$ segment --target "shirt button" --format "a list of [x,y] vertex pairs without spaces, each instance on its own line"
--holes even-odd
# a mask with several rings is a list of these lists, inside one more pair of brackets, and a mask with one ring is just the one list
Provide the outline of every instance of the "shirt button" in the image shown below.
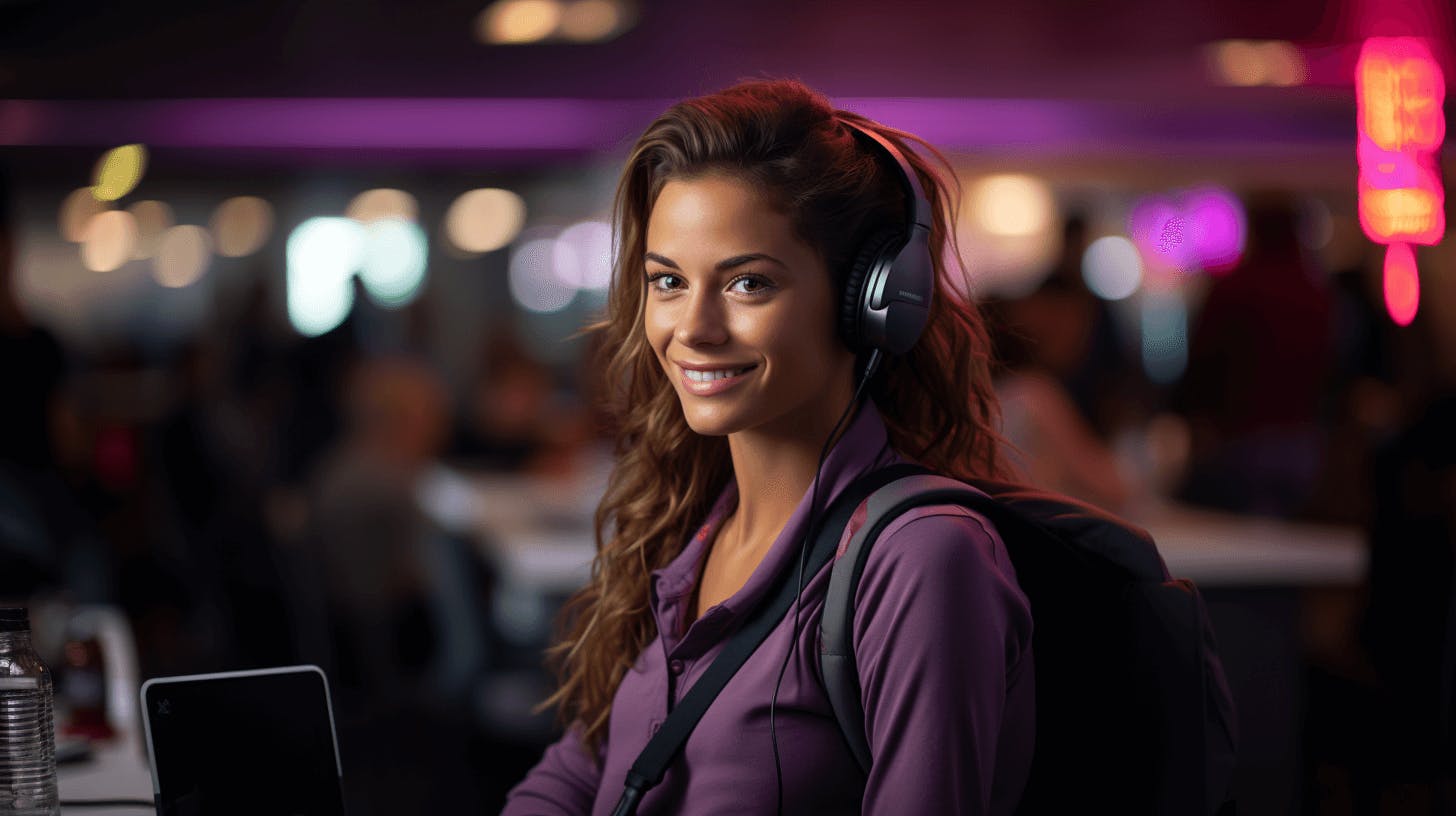
[[678,675],[682,673],[684,668],[684,664],[682,660],[678,659],[673,659],[669,664],[669,670],[674,675]]

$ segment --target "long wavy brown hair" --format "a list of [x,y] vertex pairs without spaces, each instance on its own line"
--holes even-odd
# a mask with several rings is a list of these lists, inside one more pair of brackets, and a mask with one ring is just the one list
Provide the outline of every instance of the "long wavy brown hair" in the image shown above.
[[[677,395],[644,336],[646,224],[657,195],[667,181],[724,171],[761,189],[776,208],[791,218],[797,235],[822,254],[839,292],[863,237],[905,221],[904,191],[882,158],[870,152],[841,120],[851,120],[876,130],[900,149],[912,164],[932,204],[931,255],[938,275],[927,327],[910,353],[885,359],[868,387],[896,450],[942,473],[957,478],[1003,476],[998,409],[991,381],[991,347],[953,233],[960,187],[946,158],[921,138],[833,107],[825,97],[795,80],[753,80],[673,105],[650,124],[632,148],[616,189],[613,217],[617,245],[604,319],[576,332],[593,334],[592,370],[601,378],[595,406],[615,441],[616,464],[595,515],[596,553],[589,582],[568,601],[558,620],[558,641],[547,652],[560,686],[537,710],[556,705],[562,724],[579,724],[585,745],[594,755],[605,740],[612,702],[620,680],[657,633],[649,602],[650,574],[677,556],[733,473],[726,437],[701,436],[689,428]],[[945,167],[943,174],[906,146],[913,140]]]

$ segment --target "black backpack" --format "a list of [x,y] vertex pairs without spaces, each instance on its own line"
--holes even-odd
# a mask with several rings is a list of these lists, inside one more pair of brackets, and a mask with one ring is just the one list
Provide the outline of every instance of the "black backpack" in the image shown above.
[[[1036,674],[1036,746],[1027,784],[1017,814],[1105,813],[1233,816],[1230,786],[1237,744],[1234,709],[1202,598],[1190,580],[1171,578],[1148,533],[1087,504],[1011,483],[952,480],[912,462],[865,473],[830,503],[813,539],[805,575],[816,574],[833,556],[853,511],[867,499],[867,518],[834,564],[821,624],[821,663],[827,692],[845,738],[863,768],[870,764],[851,640],[854,590],[872,542],[896,516],[917,505],[955,503],[984,514],[994,523],[1016,568],[1018,582],[1031,603]],[[790,568],[671,713],[632,766],[613,816],[633,814],[643,793],[658,783],[712,700],[791,607],[797,591],[796,570]]]
[[[865,521],[833,565],[821,626],[821,663],[826,690],[843,732],[862,768],[868,769],[870,759],[852,641],[855,590],[872,544],[895,518],[915,506],[956,503],[987,516],[999,531],[1032,609],[1036,712],[1036,751],[1018,813],[1232,814],[1230,787],[1236,748],[1234,709],[1202,598],[1191,580],[1171,578],[1149,535],[1144,531],[1094,507],[1062,496],[1004,482],[952,480],[916,464],[887,467],[897,478],[868,496]],[[819,533],[841,538],[843,528]]]

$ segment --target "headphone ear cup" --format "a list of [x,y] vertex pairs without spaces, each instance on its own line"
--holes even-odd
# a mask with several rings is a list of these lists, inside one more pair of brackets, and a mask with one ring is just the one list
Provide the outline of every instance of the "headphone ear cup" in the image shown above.
[[850,267],[845,283],[841,306],[839,325],[841,338],[851,350],[858,352],[867,348],[860,334],[859,326],[864,304],[864,290],[867,276],[881,258],[905,241],[903,233],[899,228],[890,227],[881,229],[862,245]]

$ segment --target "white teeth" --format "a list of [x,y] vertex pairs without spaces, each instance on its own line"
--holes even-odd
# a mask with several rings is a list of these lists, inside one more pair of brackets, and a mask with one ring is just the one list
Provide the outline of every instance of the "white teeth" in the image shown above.
[[738,375],[749,369],[743,368],[735,370],[701,371],[684,369],[688,377],[693,380],[699,382],[706,382],[714,380],[723,379]]

